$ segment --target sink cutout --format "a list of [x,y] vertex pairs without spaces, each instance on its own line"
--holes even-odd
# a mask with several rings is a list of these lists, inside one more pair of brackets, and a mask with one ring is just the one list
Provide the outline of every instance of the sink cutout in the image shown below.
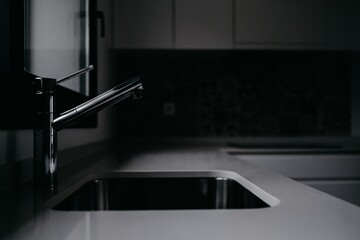
[[56,205],[53,209],[63,211],[79,211],[134,210],[185,210],[208,209],[249,209],[270,207],[270,206],[235,180],[221,177],[117,177],[113,178],[101,178],[89,181],[72,194]]

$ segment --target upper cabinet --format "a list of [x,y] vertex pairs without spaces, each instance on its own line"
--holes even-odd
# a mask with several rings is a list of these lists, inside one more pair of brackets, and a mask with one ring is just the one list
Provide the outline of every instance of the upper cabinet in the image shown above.
[[331,50],[360,50],[360,0],[327,0],[328,4],[328,30],[328,48]]
[[238,47],[251,48],[325,48],[326,44],[326,0],[235,0],[235,41]]
[[360,50],[360,0],[354,0],[249,0],[119,0],[115,0],[114,5],[114,47],[120,49],[311,49]]
[[232,48],[233,43],[232,32],[232,0],[177,0],[175,3],[175,43],[176,49],[227,49]]
[[168,49],[173,47],[172,20],[172,0],[116,0],[114,3],[114,47],[121,49]]

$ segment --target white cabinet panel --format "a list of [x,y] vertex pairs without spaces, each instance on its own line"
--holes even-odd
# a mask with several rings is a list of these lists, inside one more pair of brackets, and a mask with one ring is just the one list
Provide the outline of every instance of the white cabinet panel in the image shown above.
[[135,0],[115,0],[114,5],[114,47],[129,49],[227,49],[316,49],[347,50],[360,50],[360,1],[356,0],[268,0]]
[[173,44],[172,33],[172,0],[116,0],[114,3],[114,48],[135,49],[133,48],[142,49],[164,49],[171,48]]
[[311,46],[325,47],[326,39],[326,0],[240,0],[236,0],[235,13],[236,35],[235,40],[237,44],[244,45],[264,45],[269,47],[300,46],[304,47]]
[[328,40],[328,48],[331,50],[360,50],[360,0],[328,0]]
[[176,13],[175,21],[176,49],[223,49],[232,48],[233,39],[232,34],[232,0],[177,0],[175,5]]

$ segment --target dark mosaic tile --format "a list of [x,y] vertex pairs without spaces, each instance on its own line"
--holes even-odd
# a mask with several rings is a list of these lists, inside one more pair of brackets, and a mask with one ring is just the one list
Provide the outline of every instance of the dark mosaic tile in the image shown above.
[[145,86],[145,93],[141,103],[131,103],[116,116],[119,126],[118,130],[122,135],[153,136],[203,137],[218,136],[310,136],[351,135],[351,78],[349,74],[350,59],[347,53],[313,52],[261,51],[150,51],[116,51],[114,55],[116,66],[120,66],[115,73],[121,80],[139,74]]

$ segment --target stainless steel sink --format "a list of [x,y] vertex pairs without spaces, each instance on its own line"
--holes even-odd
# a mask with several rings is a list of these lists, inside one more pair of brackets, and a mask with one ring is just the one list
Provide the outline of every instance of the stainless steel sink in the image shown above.
[[191,209],[240,209],[263,208],[270,206],[244,187],[238,182],[229,178],[219,177],[126,177],[108,177],[100,178],[88,181],[73,193],[56,205],[53,209],[63,211],[87,211],[110,210],[168,210]]

